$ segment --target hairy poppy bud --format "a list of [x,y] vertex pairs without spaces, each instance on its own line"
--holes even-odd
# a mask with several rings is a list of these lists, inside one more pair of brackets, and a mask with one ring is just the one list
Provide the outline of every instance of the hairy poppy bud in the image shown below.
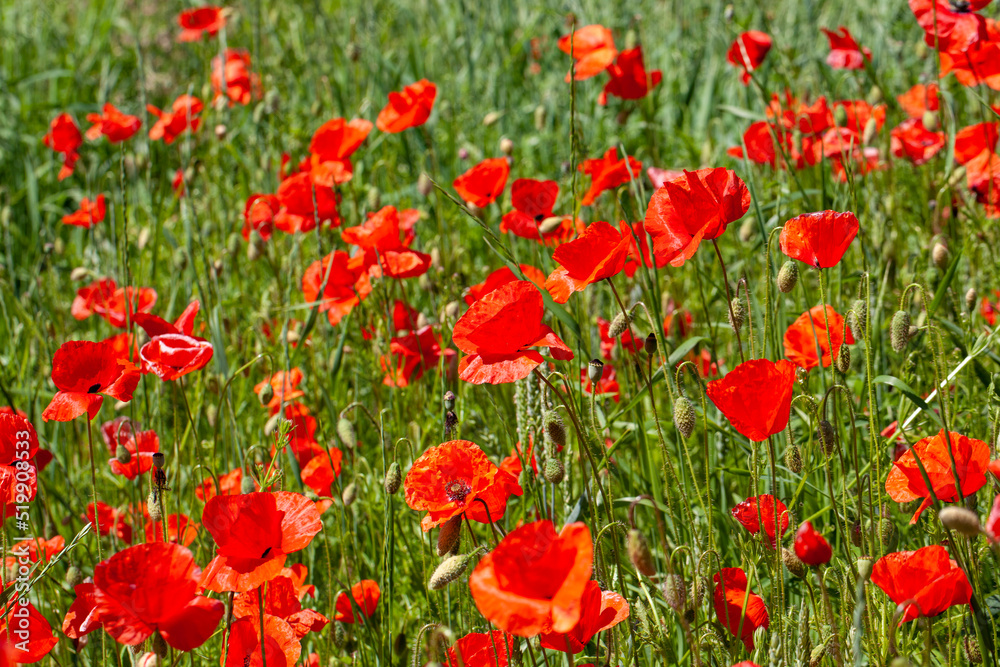
[[793,551],[787,548],[782,548],[782,560],[787,570],[793,575],[799,578],[804,578],[806,573],[806,566]]
[[560,449],[566,445],[566,431],[565,426],[558,412],[551,410],[545,413],[544,422],[545,431],[549,441]]
[[456,516],[441,525],[439,532],[436,550],[437,556],[442,557],[454,551],[457,547],[459,542],[461,529],[461,516]]
[[145,641],[138,644],[128,646],[129,653],[133,656],[141,655],[146,652],[145,645]]
[[273,435],[278,429],[279,425],[283,418],[280,412],[270,417],[265,424],[264,429],[264,433],[267,437]]
[[77,267],[72,270],[70,275],[70,279],[75,282],[80,281],[85,279],[91,275],[90,269],[83,267]]
[[543,476],[548,483],[558,484],[564,479],[565,473],[565,468],[561,460],[556,457],[549,457],[545,462],[543,469]]
[[423,171],[418,178],[417,183],[417,190],[422,196],[427,197],[433,190],[433,184],[429,176]]
[[970,287],[965,294],[965,303],[967,311],[972,312],[976,302],[977,298],[977,294],[975,288]]
[[866,327],[867,309],[867,303],[862,299],[858,299],[853,302],[851,310],[848,314],[848,323],[853,335],[856,340],[863,340]]
[[115,456],[118,462],[122,464],[122,465],[126,465],[130,463],[132,456],[128,449],[120,443],[116,447]]
[[147,512],[154,523],[162,520],[162,510],[160,504],[160,495],[154,490],[149,493],[147,497],[146,508],[147,506]]
[[656,572],[655,568],[653,564],[653,559],[647,542],[645,538],[638,530],[634,528],[628,531],[627,542],[627,553],[633,565],[638,572],[648,577],[654,576]]
[[444,395],[443,400],[444,406],[446,410],[453,410],[455,406],[456,398],[455,394],[449,390]]
[[387,494],[393,495],[399,490],[402,480],[401,471],[399,463],[394,461],[390,465],[386,473],[384,481],[384,488]]
[[862,582],[867,582],[871,577],[873,570],[873,561],[869,558],[859,558],[856,562],[858,573],[858,580]]
[[499,146],[500,150],[503,155],[508,156],[512,155],[514,148],[514,142],[510,139],[506,137],[502,137],[500,141]]
[[457,427],[458,421],[457,415],[454,411],[450,410],[445,413],[445,430],[446,434],[451,434],[453,430]]
[[942,270],[946,269],[949,263],[950,255],[948,248],[943,242],[936,242],[932,249],[932,261],[937,268]]
[[729,322],[732,327],[738,334],[744,323],[746,316],[746,308],[740,300],[739,297],[734,297],[730,303]]
[[612,321],[609,327],[608,334],[609,338],[617,338],[630,327],[632,320],[632,314],[629,312],[621,312]]
[[163,659],[167,654],[168,648],[165,641],[158,631],[152,635],[151,646],[151,651]]
[[884,97],[882,90],[879,86],[872,86],[867,97],[867,101],[868,101],[870,105],[875,106],[879,104],[883,101]]
[[842,343],[839,348],[835,364],[837,369],[840,373],[845,374],[849,371],[851,362],[850,349],[845,343]]
[[688,594],[688,587],[686,582],[682,576],[677,574],[668,574],[664,576],[663,585],[663,591],[664,599],[671,608],[678,612],[681,611],[687,602]]
[[890,342],[894,351],[899,352],[905,349],[907,343],[910,336],[910,317],[908,311],[898,310],[892,318],[890,329]]
[[542,235],[547,235],[557,230],[562,224],[565,218],[564,216],[549,216],[551,217],[544,218],[538,226],[538,233]]
[[776,281],[778,290],[783,293],[789,293],[793,290],[797,283],[798,277],[798,267],[796,262],[792,260],[786,260],[779,270]]
[[345,448],[352,449],[357,448],[357,437],[354,425],[350,420],[342,417],[337,421],[336,430],[338,435]]
[[155,468],[160,469],[164,468],[165,462],[165,455],[161,452],[155,452],[152,456],[152,463]]
[[357,62],[361,55],[361,51],[360,46],[356,43],[352,41],[347,45],[346,50],[346,54],[349,60],[353,62]]
[[650,333],[646,338],[644,344],[644,350],[646,354],[651,356],[655,354],[657,350],[658,345],[656,337],[654,333]]
[[255,483],[253,477],[248,474],[242,477],[241,482],[241,493],[246,494],[253,493],[255,489]]
[[65,578],[66,583],[71,587],[74,587],[84,579],[83,574],[79,568],[74,565],[70,565],[67,570]]
[[471,558],[476,552],[472,554],[463,554],[452,556],[443,561],[435,570],[430,579],[427,587],[432,590],[441,590],[449,584],[459,578],[467,568]]
[[833,426],[829,421],[824,419],[819,422],[818,427],[818,440],[822,450],[827,457],[832,456],[837,450],[838,443],[836,431]]
[[963,650],[970,664],[982,664],[982,655],[980,650],[978,641],[975,636],[964,636],[962,642]]
[[214,404],[211,403],[206,406],[205,410],[206,414],[206,419],[210,427],[213,428],[216,426],[218,415],[218,407]]
[[247,252],[247,257],[250,261],[254,261],[263,255],[265,247],[263,238],[257,230],[251,230],[248,241]]
[[796,474],[800,474],[802,470],[802,458],[800,449],[796,444],[791,444],[786,448],[785,455],[785,461],[786,465],[790,471]]
[[695,426],[696,419],[696,415],[693,403],[687,397],[679,396],[674,403],[673,418],[675,426],[682,437],[687,438],[692,434]]
[[346,645],[347,637],[346,630],[343,623],[335,620],[332,624],[332,633],[333,637],[332,640],[335,647],[342,648]]
[[939,118],[938,113],[929,109],[923,113],[922,120],[925,129],[931,132],[936,131],[939,125]]
[[392,650],[394,655],[401,655],[407,653],[407,640],[405,631],[401,631],[396,634],[393,643]]
[[949,506],[941,509],[938,514],[938,518],[945,527],[967,537],[977,537],[981,529],[979,518],[974,512],[962,507]]
[[878,130],[878,125],[875,117],[870,117],[864,126],[862,138],[863,145],[867,146],[872,143]]
[[342,501],[345,507],[350,507],[355,501],[357,497],[357,485],[353,482],[345,487],[342,494]]
[[604,365],[602,361],[598,359],[592,359],[588,365],[588,378],[592,384],[595,384],[602,378]]
[[896,527],[888,517],[886,512],[878,522],[878,535],[881,546],[884,550],[889,551],[895,548],[897,537]]
[[274,391],[272,385],[269,383],[265,383],[258,394],[258,399],[261,405],[266,406],[271,402],[274,396]]

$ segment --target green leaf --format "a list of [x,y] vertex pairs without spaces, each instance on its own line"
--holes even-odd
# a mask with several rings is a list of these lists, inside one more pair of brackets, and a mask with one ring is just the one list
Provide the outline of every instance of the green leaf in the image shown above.
[[706,337],[699,336],[688,339],[674,350],[668,357],[668,366],[673,368],[699,343],[708,339],[704,338]]
[[940,418],[930,407],[911,387],[901,380],[893,376],[885,375],[880,375],[872,381],[877,384],[887,384],[901,391],[908,399],[929,416],[940,426],[944,428]]
[[928,308],[928,314],[932,316],[942,301],[947,291],[950,284],[955,277],[959,263],[965,251],[964,245],[956,254],[949,266],[945,275],[936,289],[934,297]]

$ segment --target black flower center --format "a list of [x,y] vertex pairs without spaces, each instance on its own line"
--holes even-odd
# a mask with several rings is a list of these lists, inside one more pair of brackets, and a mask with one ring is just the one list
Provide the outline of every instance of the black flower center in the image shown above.
[[471,491],[470,485],[464,480],[459,479],[452,481],[446,485],[445,492],[449,500],[455,502],[463,502],[467,496]]
[[91,394],[98,393],[101,387],[101,383],[95,383],[89,388],[87,393]]
[[950,5],[952,10],[957,13],[967,13],[971,11],[971,6],[969,0],[949,0]]

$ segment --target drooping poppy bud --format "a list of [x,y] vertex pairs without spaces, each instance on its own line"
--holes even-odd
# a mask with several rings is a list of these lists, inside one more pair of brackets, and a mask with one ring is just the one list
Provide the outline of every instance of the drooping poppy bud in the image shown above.
[[695,426],[696,418],[695,410],[692,402],[687,397],[679,396],[674,403],[674,424],[680,434],[686,439],[692,434]]
[[399,463],[395,461],[393,461],[386,473],[384,481],[384,489],[388,494],[393,495],[399,490],[402,481],[401,470]]
[[653,562],[652,555],[645,537],[638,530],[634,528],[628,531],[627,544],[627,553],[633,565],[638,572],[648,577],[654,576],[656,572]]
[[900,310],[895,313],[892,319],[890,327],[890,342],[894,351],[899,352],[904,351],[910,335],[910,317],[908,311]]
[[779,291],[783,293],[789,293],[793,290],[797,283],[798,277],[798,270],[796,262],[792,260],[786,260],[779,270],[776,281]]
[[455,516],[445,523],[441,525],[438,537],[436,552],[440,558],[452,552],[457,547],[460,538],[461,524],[461,516]]
[[746,317],[746,309],[739,297],[734,297],[730,304],[730,311],[728,314],[729,323],[735,332],[739,333],[742,327]]
[[435,570],[430,579],[428,585],[429,590],[440,590],[459,578],[464,573],[467,568],[472,556],[477,552],[470,554],[463,554],[452,556],[443,561]]
[[964,536],[972,538],[978,536],[981,530],[981,526],[978,516],[973,512],[963,507],[949,506],[941,509],[938,514],[938,518],[945,527],[949,529],[957,532]]
[[550,457],[545,462],[543,469],[543,476],[548,483],[558,484],[565,478],[565,469],[564,465],[560,459],[556,457]]

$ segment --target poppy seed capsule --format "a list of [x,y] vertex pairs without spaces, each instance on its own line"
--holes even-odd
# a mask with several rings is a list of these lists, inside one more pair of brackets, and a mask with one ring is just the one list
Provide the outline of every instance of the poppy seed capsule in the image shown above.
[[565,469],[564,465],[560,459],[555,457],[550,457],[545,462],[543,469],[543,476],[548,483],[559,484],[565,478]]
[[949,506],[941,509],[938,514],[938,518],[945,527],[967,537],[977,537],[981,529],[979,518],[974,512],[962,507]]
[[670,607],[677,612],[681,611],[687,602],[688,596],[688,587],[686,582],[681,575],[675,574],[668,574],[664,576],[663,585],[663,591],[664,599]]
[[357,497],[357,488],[356,484],[352,482],[345,487],[342,494],[342,501],[345,507],[350,507],[355,501]]
[[566,431],[565,426],[558,412],[554,411],[549,411],[545,414],[544,421],[545,431],[549,441],[559,448],[564,447],[566,443]]
[[785,459],[786,467],[792,472],[799,475],[802,471],[802,458],[800,449],[796,444],[792,444],[785,450]]
[[126,465],[130,463],[132,456],[128,449],[123,445],[119,443],[116,448],[115,455],[116,460],[123,465]]
[[438,536],[436,550],[437,556],[442,557],[453,552],[457,547],[460,539],[461,523],[461,516],[456,516],[441,525]]
[[746,315],[746,311],[745,307],[738,297],[734,297],[730,304],[730,310],[728,316],[729,322],[732,327],[738,334],[744,323]]
[[829,421],[824,419],[819,422],[818,427],[818,440],[822,450],[827,457],[831,456],[836,452],[837,446],[837,435],[833,426]]
[[653,559],[647,542],[645,538],[638,530],[634,528],[628,531],[627,542],[627,553],[633,565],[638,572],[648,577],[654,576],[656,572],[655,568],[653,564]]
[[651,356],[655,354],[657,350],[658,345],[656,337],[654,333],[650,333],[646,338],[644,344],[644,350],[646,354]]
[[336,429],[338,436],[345,447],[349,449],[354,449],[357,445],[357,439],[355,427],[351,421],[345,418],[340,418],[337,423]]
[[680,434],[686,439],[692,435],[695,426],[696,416],[694,406],[688,397],[680,396],[674,402],[673,418],[675,426]]
[[271,384],[267,382],[261,389],[258,394],[258,398],[261,405],[264,406],[268,405],[272,400],[274,396],[274,391]]
[[393,495],[398,492],[402,481],[400,463],[393,461],[386,473],[384,481],[384,488],[387,494]]
[[793,290],[797,283],[798,277],[798,270],[797,263],[792,260],[786,260],[779,270],[776,282],[779,291],[783,293],[789,293]]
[[840,373],[845,374],[849,371],[851,362],[850,349],[845,343],[842,343],[839,348],[835,364],[837,369]]
[[971,313],[975,305],[977,298],[977,294],[975,289],[970,287],[967,291],[965,295],[965,303],[967,311]]
[[624,312],[618,314],[612,321],[608,330],[608,336],[611,338],[617,338],[629,328],[632,321],[632,314]]
[[444,394],[443,399],[444,406],[446,410],[453,410],[455,406],[456,401],[456,397],[454,393],[449,390]]
[[155,452],[152,456],[152,462],[154,467],[158,469],[163,469],[165,462],[165,455],[161,452]]
[[602,378],[604,365],[602,361],[598,359],[592,359],[588,365],[588,378],[592,384],[595,384]]
[[910,335],[910,317],[908,311],[898,310],[892,318],[890,329],[890,342],[894,351],[899,352],[904,351]]
[[800,560],[794,552],[786,548],[782,548],[782,560],[787,570],[793,575],[799,578],[804,578],[806,573],[806,567],[804,562]]

